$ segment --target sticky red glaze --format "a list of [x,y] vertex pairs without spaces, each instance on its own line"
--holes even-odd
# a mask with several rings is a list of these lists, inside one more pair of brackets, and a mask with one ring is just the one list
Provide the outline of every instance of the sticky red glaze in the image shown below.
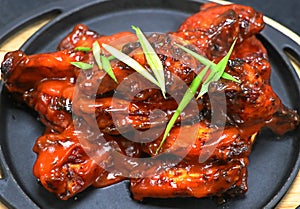
[[[178,106],[174,99],[175,95],[181,98],[185,92],[184,86],[188,86],[203,67],[199,62],[179,49],[174,43],[181,43],[178,37],[188,40],[193,48],[199,53],[218,63],[227,52],[234,40],[238,40],[225,71],[240,81],[239,83],[223,79],[210,85],[210,92],[215,96],[215,101],[221,103],[225,101],[219,95],[225,93],[227,110],[219,114],[225,118],[225,127],[212,126],[210,119],[212,108],[209,96],[205,95],[197,101],[195,110],[188,106],[181,114],[165,141],[160,152],[169,153],[172,158],[182,157],[183,161],[170,168],[159,160],[149,164],[135,165],[141,168],[133,174],[150,174],[142,178],[131,178],[131,189],[134,199],[141,200],[146,197],[166,198],[173,197],[199,197],[229,195],[234,196],[247,192],[247,169],[248,159],[255,136],[263,127],[268,127],[279,135],[295,129],[299,124],[300,118],[297,112],[285,107],[270,85],[271,68],[266,50],[260,41],[254,36],[264,28],[263,15],[249,7],[234,4],[225,6],[209,3],[202,6],[199,12],[186,19],[176,32],[165,34],[152,33],[149,38],[163,64],[168,95],[165,100],[159,89],[152,88],[142,89],[143,84],[149,86],[149,82],[140,76],[129,79],[135,71],[120,61],[115,60],[111,61],[112,69],[118,81],[114,82],[107,74],[96,67],[85,71],[72,66],[69,62],[80,61],[91,63],[95,62],[91,52],[80,52],[73,49],[79,46],[91,47],[94,42],[109,43],[128,54],[146,68],[150,70],[135,36],[128,32],[122,32],[108,36],[100,35],[80,23],[59,44],[58,51],[46,54],[26,55],[20,51],[11,52],[6,55],[1,67],[6,88],[20,101],[25,103],[39,113],[40,120],[45,124],[47,130],[44,135],[38,138],[33,149],[37,156],[33,172],[47,190],[57,195],[61,199],[66,200],[90,186],[104,187],[126,179],[123,173],[132,161],[116,162],[103,149],[116,150],[126,156],[135,158],[144,157],[154,157],[163,135],[156,131],[164,128]],[[100,131],[100,135],[105,137],[106,142],[79,140],[79,131],[74,128],[74,123],[89,130],[95,128]],[[132,142],[119,134],[129,134],[133,137],[143,140],[148,138],[150,132],[157,133],[154,141]],[[199,159],[208,153],[210,147],[214,147],[207,160],[200,163]],[[100,164],[109,165],[115,172],[106,171]],[[121,82],[126,83],[121,89],[117,89]],[[218,137],[212,141],[210,133]],[[129,127],[139,132],[128,132]],[[151,114],[158,109],[160,114]],[[190,136],[195,133],[195,139]]]

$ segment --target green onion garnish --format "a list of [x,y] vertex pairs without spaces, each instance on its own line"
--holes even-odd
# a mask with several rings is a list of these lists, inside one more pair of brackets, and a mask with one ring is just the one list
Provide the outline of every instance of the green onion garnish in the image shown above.
[[[101,55],[101,49],[98,42],[96,40],[93,44],[92,48],[86,47],[76,47],[75,50],[84,51],[89,52],[91,49],[97,65],[100,70],[104,70],[115,82],[118,82],[115,76],[111,66],[110,64],[110,60],[114,59],[115,57],[112,56],[108,57],[108,58],[103,55]],[[92,64],[81,62],[71,62],[71,64],[83,70],[87,70],[92,68],[93,66]]]
[[208,92],[208,88],[210,84],[210,83],[214,81],[213,79],[214,79],[217,73],[215,71],[211,71],[210,73],[202,85],[199,93],[196,99],[198,99],[203,95]]
[[107,57],[109,61],[116,59],[115,57],[111,55],[112,56]]
[[115,76],[111,66],[110,63],[109,59],[103,55],[101,55],[101,60],[103,68],[104,71],[107,72],[110,77],[117,83],[118,83],[118,82]]
[[94,58],[100,70],[102,70],[102,64],[100,54],[101,56],[101,49],[98,42],[96,40],[93,44],[93,48],[92,46],[93,52],[92,50]]
[[73,50],[79,51],[88,52],[92,50],[90,47],[85,47],[79,46],[77,47]]
[[142,65],[132,58],[126,54],[111,46],[106,44],[102,44],[102,47],[105,49],[115,57],[130,67],[143,76],[148,80],[154,84],[158,86],[159,86],[159,84],[156,80]]
[[83,70],[87,70],[92,68],[94,66],[92,64],[81,62],[71,62],[72,65],[79,68]]
[[[206,93],[208,92],[208,87],[212,81],[213,82],[218,81],[222,76],[224,72],[231,54],[235,45],[237,39],[235,39],[228,52],[222,59],[219,63],[214,65],[212,69],[214,72],[214,74],[211,79],[207,79],[208,82],[205,82],[200,91],[197,97],[198,98],[202,96]],[[231,75],[227,74],[227,75],[232,77]]]
[[225,72],[222,74],[222,78],[233,81],[237,83],[241,83],[242,82],[238,80],[229,74]]
[[[218,71],[217,66],[218,65],[214,63],[205,57],[185,47],[178,44],[175,44],[184,51],[191,55],[195,58],[201,63],[206,66],[209,65],[211,66],[211,69],[217,72]],[[239,83],[241,82],[229,74],[223,71],[223,74],[221,76],[222,78],[233,81]],[[228,60],[231,54],[237,39],[235,39],[229,51],[225,57],[223,59],[228,55],[229,55],[225,66],[226,67]],[[217,64],[220,64],[221,60],[220,62]]]
[[208,65],[194,78],[190,86],[185,93],[181,101],[172,117],[168,123],[164,134],[159,146],[156,151],[156,154],[159,154],[158,153],[166,139],[170,131],[175,123],[177,119],[181,113],[189,103],[191,101],[200,85],[210,66]]
[[227,54],[222,59],[217,65],[206,58],[190,50],[183,46],[176,44],[179,47],[186,52],[190,54],[194,57],[200,62],[206,66],[194,79],[191,84],[189,88],[186,92],[178,107],[172,117],[168,123],[164,134],[159,146],[156,151],[156,155],[157,155],[178,117],[194,96],[202,81],[205,75],[209,68],[212,70],[202,85],[199,93],[196,99],[197,99],[203,95],[208,92],[208,88],[211,82],[217,81],[223,76],[223,78],[239,82],[233,77],[229,74],[224,72],[228,62],[230,56],[233,50],[236,40],[235,40]]
[[99,44],[96,40],[93,44],[93,55],[97,64],[99,69],[102,70],[104,70],[116,83],[117,81],[117,80],[111,67],[109,59],[103,55],[101,55],[101,49]]
[[133,26],[132,27],[132,28],[135,32],[141,45],[143,51],[145,55],[147,62],[152,70],[155,77],[158,83],[164,97],[165,98],[166,98],[165,95],[166,90],[165,89],[165,79],[164,74],[163,65],[160,59],[148,40],[147,39],[139,27]]

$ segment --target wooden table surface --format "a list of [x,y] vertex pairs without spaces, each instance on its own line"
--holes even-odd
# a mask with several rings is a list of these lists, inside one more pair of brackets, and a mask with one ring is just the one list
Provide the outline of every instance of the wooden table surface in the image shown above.
[[[18,32],[6,41],[5,42],[0,44],[0,61],[1,63],[6,52],[15,50],[20,48],[21,45],[36,31],[51,19],[51,17],[42,20],[40,20],[25,28]],[[286,194],[277,206],[276,209],[293,209],[300,205],[300,171],[294,182]],[[290,34],[299,41],[297,41],[300,45],[300,38],[299,36],[295,34]],[[294,67],[297,68],[297,72],[300,78],[300,68],[294,62]],[[6,208],[0,201],[0,209],[6,209]],[[278,25],[278,28],[284,29],[282,26]]]

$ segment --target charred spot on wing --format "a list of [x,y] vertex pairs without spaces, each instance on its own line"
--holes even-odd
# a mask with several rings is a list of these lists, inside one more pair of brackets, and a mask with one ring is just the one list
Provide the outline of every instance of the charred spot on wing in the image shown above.
[[17,50],[17,51],[8,52],[5,56],[3,61],[1,65],[1,72],[5,81],[6,80],[9,78],[14,67],[18,65],[22,60],[25,55],[26,54],[21,51]]
[[245,62],[243,59],[235,58],[237,59],[230,60],[228,61],[228,65],[233,68],[242,66]]
[[132,42],[128,43],[123,46],[121,51],[126,54],[128,54],[140,47],[141,47],[140,43],[138,42]]
[[7,59],[5,59],[1,66],[1,72],[3,76],[4,80],[5,78],[5,81],[8,76],[9,72],[11,69],[12,64],[13,62],[13,58],[9,56]]

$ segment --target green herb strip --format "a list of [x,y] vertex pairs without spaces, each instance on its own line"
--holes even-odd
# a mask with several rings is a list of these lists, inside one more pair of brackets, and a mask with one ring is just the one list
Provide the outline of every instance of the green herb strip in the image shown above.
[[175,44],[184,51],[191,55],[204,65],[206,66],[210,64],[212,71],[208,77],[203,84],[199,93],[197,97],[197,99],[204,95],[204,94],[208,92],[208,88],[211,82],[218,81],[222,76],[222,78],[237,82],[241,82],[239,81],[229,74],[225,72],[224,71],[227,65],[230,56],[232,52],[235,45],[237,39],[235,39],[228,52],[225,57],[223,57],[221,61],[217,64],[214,63],[203,56],[185,47],[178,44]]
[[101,49],[99,44],[96,40],[93,44],[93,46],[92,50],[94,58],[97,64],[99,69],[102,70],[103,66],[102,68],[101,56],[100,58],[101,53]]
[[[92,50],[93,55],[97,65],[100,70],[104,70],[116,83],[118,83],[111,66],[109,61],[116,58],[112,56],[108,57],[108,58],[103,55],[101,55],[101,49],[99,44],[96,40],[93,44],[92,49],[88,47],[76,47],[75,50],[84,51],[88,51]],[[91,69],[93,66],[94,65],[82,62],[71,62],[71,64],[81,69],[86,70]]]
[[208,65],[194,78],[190,86],[185,93],[181,101],[172,117],[168,123],[164,134],[159,146],[156,151],[156,154],[159,154],[158,153],[166,139],[168,135],[171,130],[177,119],[185,108],[189,103],[191,101],[200,85],[210,66]]
[[115,57],[111,55],[112,56],[107,57],[109,61],[111,61],[117,58],[115,58]]
[[101,61],[103,66],[103,70],[108,73],[109,77],[110,76],[117,84],[118,82],[115,76],[111,66],[110,63],[109,59],[103,55],[99,56],[101,57]]
[[176,44],[177,46],[194,57],[200,62],[206,66],[194,79],[189,89],[185,94],[177,109],[168,123],[164,134],[159,146],[156,151],[157,155],[173,126],[183,110],[188,104],[194,96],[202,81],[205,75],[209,68],[212,68],[210,73],[202,85],[199,93],[196,99],[202,96],[208,92],[208,88],[211,82],[218,81],[223,75],[227,79],[234,81],[238,81],[229,74],[224,72],[228,62],[230,56],[233,50],[236,40],[235,40],[232,45],[230,49],[226,55],[217,65],[204,57],[183,46]]
[[[177,46],[186,52],[191,55],[195,58],[201,63],[206,66],[209,65],[212,67],[210,68],[216,71],[216,69],[215,69],[217,65],[205,57],[185,47],[178,44],[176,44]],[[224,71],[221,77],[225,79],[229,80],[239,83],[241,82],[229,74],[225,72]],[[232,48],[235,44],[236,40],[235,40],[232,46],[231,46]]]
[[148,80],[154,84],[158,86],[159,86],[159,84],[155,78],[139,63],[135,60],[129,56],[115,48],[111,46],[106,44],[102,44],[102,47],[108,51],[110,53],[116,58],[124,63],[146,78]]
[[147,61],[147,62],[152,70],[155,77],[158,83],[164,97],[165,98],[166,98],[165,95],[166,90],[165,85],[165,79],[164,74],[163,65],[160,59],[148,40],[147,39],[139,27],[133,26],[132,27],[132,28],[135,32],[137,36],[142,48]]
[[[208,92],[208,88],[211,82],[214,82],[219,80],[222,76],[224,72],[227,65],[229,59],[231,55],[237,39],[235,39],[228,52],[221,60],[218,64],[215,65],[213,69],[214,73],[214,75],[210,78],[212,79],[207,79],[208,83],[207,81],[202,87],[197,97],[198,98],[202,96],[206,93]],[[226,75],[230,76],[232,75],[228,74]]]
[[92,68],[93,66],[94,65],[82,62],[71,62],[72,65],[83,70],[87,70]]
[[92,50],[90,47],[85,47],[79,46],[77,47],[73,50],[79,51],[88,52]]
[[224,78],[224,79],[232,81],[237,83],[241,83],[242,82],[238,80],[231,75],[225,72],[222,74],[222,78]]

